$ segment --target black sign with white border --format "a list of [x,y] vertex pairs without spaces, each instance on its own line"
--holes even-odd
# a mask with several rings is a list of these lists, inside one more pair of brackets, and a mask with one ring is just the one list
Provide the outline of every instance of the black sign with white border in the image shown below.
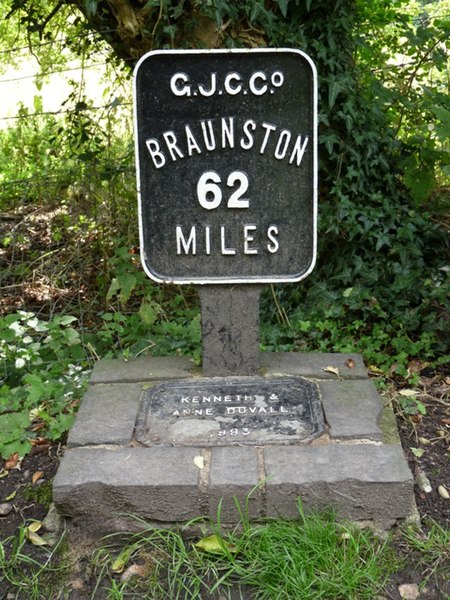
[[249,50],[153,51],[142,57],[134,70],[135,130],[141,252],[144,269],[151,278],[159,282],[183,284],[256,283],[294,282],[305,278],[313,269],[316,255],[317,183],[317,78],[314,64],[304,52],[292,49],[256,49]]

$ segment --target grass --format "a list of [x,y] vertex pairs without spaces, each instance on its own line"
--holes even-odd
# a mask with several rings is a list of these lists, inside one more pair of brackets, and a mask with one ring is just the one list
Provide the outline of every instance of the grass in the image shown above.
[[423,577],[421,587],[425,586],[432,576],[445,573],[449,569],[450,561],[450,529],[446,528],[434,521],[427,520],[423,529],[411,526],[405,528],[403,534],[405,540],[408,548],[420,554],[418,564],[422,567]]
[[[212,528],[214,533],[196,543],[181,532],[149,528],[130,536],[118,553],[114,543],[99,550],[96,555],[97,583],[93,598],[100,589],[108,590],[111,598],[126,598],[126,591],[132,588],[139,598],[151,600],[167,600],[207,598],[220,593],[220,598],[230,598],[232,585],[251,590],[255,600],[270,600],[298,598],[300,589],[302,599],[358,600],[373,599],[394,567],[388,543],[381,541],[369,531],[363,531],[348,523],[337,521],[333,512],[305,514],[299,502],[299,518],[295,520],[276,519],[254,525],[245,520],[241,521],[239,531],[228,533],[221,530],[220,519]],[[126,581],[132,571],[139,573],[139,577]]]
[[[390,575],[402,566],[395,557],[390,538],[381,539],[369,530],[361,530],[353,524],[337,519],[335,512],[305,512],[299,500],[297,520],[274,519],[252,524],[246,517],[246,509],[239,506],[241,521],[233,531],[227,531],[220,525],[220,511],[214,524],[195,519],[177,530],[154,528],[137,518],[140,532],[108,536],[89,559],[87,569],[91,574],[88,590],[91,599],[122,600],[128,598],[143,600],[194,600],[212,598],[237,598],[236,594],[251,591],[253,600],[289,600],[295,598],[321,600],[371,600],[381,593]],[[75,576],[70,567],[69,550],[60,542],[54,549],[34,548],[31,557],[24,527],[20,527],[17,535],[0,542],[0,590],[9,592],[14,599],[46,600],[63,598],[70,588],[70,581]],[[402,541],[412,550],[424,575],[423,586],[433,574],[443,573],[450,556],[450,532],[436,522],[430,522],[427,529],[407,527],[402,532]]]
[[0,592],[5,592],[5,597],[13,599],[41,600],[51,598],[51,589],[58,589],[61,580],[64,576],[65,567],[61,564],[61,545],[63,541],[63,537],[51,548],[41,547],[33,552],[36,557],[31,556],[29,543],[26,537],[26,526],[22,525],[19,529],[17,534],[0,541]]

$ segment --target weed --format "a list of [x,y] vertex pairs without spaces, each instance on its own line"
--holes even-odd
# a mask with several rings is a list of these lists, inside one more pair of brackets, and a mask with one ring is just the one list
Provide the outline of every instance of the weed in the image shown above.
[[39,320],[32,312],[20,311],[0,318],[0,358],[2,362],[2,371],[0,375],[0,428],[2,432],[2,438],[0,442],[0,456],[6,457],[16,452],[22,457],[30,450],[32,439],[38,436],[54,440],[58,439],[69,429],[73,422],[75,410],[86,384],[85,356],[79,333],[71,325],[76,319],[68,315],[55,317],[50,321]]
[[418,551],[420,554],[419,564],[423,570],[424,578],[421,586],[425,586],[431,577],[448,572],[450,565],[450,530],[432,520],[427,520],[423,529],[411,526],[406,527],[403,532],[404,537],[410,549]]
[[55,581],[59,581],[65,568],[63,564],[58,563],[57,557],[62,539],[51,549],[44,547],[39,548],[39,559],[31,557],[24,546],[29,543],[26,538],[26,526],[21,526],[17,534],[0,541],[0,589],[9,593],[14,599],[45,600],[51,596],[51,588],[54,588]]

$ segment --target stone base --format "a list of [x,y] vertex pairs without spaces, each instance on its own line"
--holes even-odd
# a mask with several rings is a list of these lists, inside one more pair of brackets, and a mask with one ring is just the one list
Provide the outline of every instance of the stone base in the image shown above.
[[261,377],[298,376],[317,383],[327,426],[326,433],[309,444],[293,443],[250,445],[170,445],[141,446],[135,439],[136,420],[143,391],[158,384],[172,380],[193,381],[201,377],[201,371],[184,357],[142,358],[131,361],[105,360],[98,362],[92,374],[90,385],[68,439],[68,445],[54,481],[54,501],[59,512],[97,535],[129,529],[135,517],[166,525],[202,516],[215,519],[220,505],[220,519],[224,524],[240,521],[235,499],[248,510],[250,519],[278,516],[290,518],[297,516],[297,498],[301,497],[304,507],[335,507],[341,516],[356,521],[370,521],[383,529],[411,517],[414,505],[413,480],[404,458],[391,408],[385,405],[367,375],[360,356],[337,354],[266,353],[261,356]]

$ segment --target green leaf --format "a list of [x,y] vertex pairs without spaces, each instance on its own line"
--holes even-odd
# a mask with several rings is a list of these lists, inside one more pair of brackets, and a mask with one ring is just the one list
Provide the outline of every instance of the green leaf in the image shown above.
[[437,129],[440,137],[444,140],[448,140],[450,137],[450,111],[440,106],[433,106],[432,111],[441,122]]
[[64,316],[60,317],[60,323],[63,325],[68,325],[78,320],[77,317],[69,315],[62,315]]
[[426,451],[422,448],[419,448],[411,447],[411,451],[417,458],[421,458],[425,452]]
[[120,299],[123,304],[127,302],[130,297],[133,290],[136,284],[136,277],[130,274],[126,274],[119,277],[120,293]]
[[233,545],[223,540],[220,536],[214,534],[202,539],[194,545],[199,549],[209,553],[217,554],[237,553],[237,548]]
[[140,316],[145,325],[150,326],[154,324],[156,320],[157,316],[157,310],[155,310],[155,305],[144,300],[141,304],[139,311]]
[[111,298],[117,294],[120,288],[119,282],[117,278],[113,278],[112,280],[106,296],[106,301],[110,303]]
[[80,336],[78,332],[72,328],[69,328],[64,331],[64,338],[66,342],[69,346],[73,346],[79,344],[80,342]]

